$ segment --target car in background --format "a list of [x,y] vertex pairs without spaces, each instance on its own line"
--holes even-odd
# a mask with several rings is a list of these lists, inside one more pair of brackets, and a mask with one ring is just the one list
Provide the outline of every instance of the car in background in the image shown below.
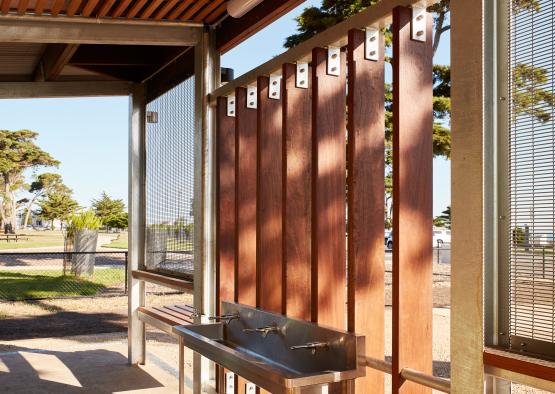
[[[445,244],[451,244],[451,230],[442,228],[433,228],[433,240],[432,247],[441,247]],[[393,249],[393,233],[394,232],[390,231],[385,233],[385,239],[384,243],[387,249]]]

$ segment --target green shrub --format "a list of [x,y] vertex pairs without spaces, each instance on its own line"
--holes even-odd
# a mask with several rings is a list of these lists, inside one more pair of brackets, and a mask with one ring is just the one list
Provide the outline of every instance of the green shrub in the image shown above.
[[75,214],[70,217],[69,222],[67,229],[67,237],[73,239],[76,232],[82,230],[97,230],[101,227],[102,223],[101,218],[96,215],[93,210],[88,210],[79,214]]

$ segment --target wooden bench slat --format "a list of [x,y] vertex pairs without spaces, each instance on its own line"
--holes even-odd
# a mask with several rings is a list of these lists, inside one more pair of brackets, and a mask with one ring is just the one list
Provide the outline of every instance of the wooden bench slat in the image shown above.
[[190,324],[189,322],[168,314],[164,312],[150,308],[144,307],[139,307],[139,311],[155,319],[167,324],[172,325],[186,325]]
[[187,315],[180,312],[176,312],[166,306],[162,306],[164,307],[153,307],[154,310],[172,316],[176,317],[178,319],[185,321],[189,321],[190,319],[190,315]]
[[163,311],[163,312],[176,317],[182,320],[188,321],[190,325],[191,324],[194,323],[194,319],[192,318],[191,314],[187,313],[185,313],[170,306],[165,306],[159,310]]
[[165,307],[180,314],[186,316],[190,319],[194,319],[195,312],[193,311],[195,310],[190,310],[182,308],[178,308],[180,307],[176,305],[169,305]]
[[191,315],[195,313],[195,308],[191,306],[187,305],[173,305],[173,307],[178,309],[184,313],[188,314],[192,314]]

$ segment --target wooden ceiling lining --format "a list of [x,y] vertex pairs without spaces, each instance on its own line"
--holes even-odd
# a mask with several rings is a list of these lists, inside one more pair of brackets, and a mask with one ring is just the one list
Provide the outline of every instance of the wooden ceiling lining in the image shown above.
[[46,44],[9,43],[0,43],[0,79],[4,81],[14,77],[17,81],[31,80],[35,68],[38,61],[45,50]]
[[226,4],[228,0],[102,0],[0,0],[0,14],[16,13],[20,15],[47,15],[56,16],[63,15],[71,17],[117,18],[151,20],[175,20],[211,23],[218,20],[226,14]]

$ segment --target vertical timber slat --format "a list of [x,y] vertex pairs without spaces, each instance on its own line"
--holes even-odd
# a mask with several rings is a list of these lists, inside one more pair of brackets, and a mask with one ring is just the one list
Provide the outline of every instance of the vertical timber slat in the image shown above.
[[[385,302],[384,283],[384,247],[383,243],[384,213],[384,156],[385,142],[384,129],[385,119],[384,96],[384,68],[383,35],[379,34],[379,61],[365,60],[365,32],[360,30],[351,30],[349,34],[348,57],[348,198],[349,209],[348,232],[349,289],[348,296],[348,330],[366,336],[365,355],[382,360],[384,356],[384,306]],[[368,368],[365,377],[356,380],[356,393],[364,393],[371,386],[373,392],[379,393],[384,391],[384,377],[383,372]]]
[[[235,271],[236,249],[236,214],[235,153],[235,118],[227,115],[227,97],[219,97],[217,104],[217,181],[216,185],[217,195],[217,236],[216,240],[217,260],[217,307],[216,314],[221,315],[221,301],[235,301]],[[218,389],[222,394],[225,390],[225,370],[218,367]]]
[[341,329],[346,329],[346,215],[345,211],[346,199],[346,148],[345,144],[346,134],[346,75],[345,52],[340,52],[340,76],[327,75],[327,50],[322,48],[314,48],[312,54],[313,120],[312,124],[313,132],[313,252],[313,292],[316,296],[317,309],[312,317],[316,319],[318,323]]
[[[236,302],[251,306],[256,306],[257,300],[257,271],[256,266],[257,250],[257,203],[257,113],[256,109],[247,108],[247,88],[237,88],[235,96],[236,108],[235,114],[236,146],[236,202],[237,252],[235,265],[236,285]],[[239,377],[235,390],[240,394],[244,394],[246,381]]]
[[282,100],[269,98],[269,77],[258,77],[258,101],[257,122],[258,138],[257,169],[258,178],[257,193],[257,260],[258,284],[257,288],[258,300],[257,305],[263,309],[278,313],[284,313],[283,303],[284,293],[283,289],[282,224],[283,201],[282,196],[282,116],[281,108]]
[[236,296],[238,302],[247,305],[256,306],[256,222],[257,209],[256,205],[257,179],[256,167],[257,161],[257,113],[256,109],[247,108],[246,103],[247,90],[243,88],[236,88],[236,115],[235,119],[236,129],[236,203],[237,249],[236,272],[237,277]]
[[311,237],[312,231],[311,216],[312,143],[311,124],[312,94],[310,88],[296,88],[296,64],[284,64],[283,69],[283,78],[282,82],[283,90],[283,181],[284,189],[283,194],[284,200],[283,211],[284,250],[285,284],[285,313],[289,316],[300,319],[311,320],[312,301],[311,286]]
[[235,187],[235,118],[227,115],[227,101],[226,97],[219,97],[217,105],[217,161],[218,165],[217,194],[218,207],[217,218],[217,258],[218,268],[217,272],[218,278],[218,298],[217,313],[221,314],[220,301],[234,301],[235,287],[234,279],[235,275],[236,238]]
[[399,372],[405,367],[409,367],[432,375],[432,122],[432,68],[431,15],[427,15],[427,42],[411,40],[411,8],[395,7],[393,14],[393,214],[393,298],[392,385],[393,393],[430,393],[431,389],[402,379]]
[[[481,0],[452,0],[451,4],[452,82],[452,174],[451,178],[452,200],[452,252],[451,273],[451,384],[453,393],[482,392],[484,379],[483,351],[484,341],[484,304],[484,247],[495,247],[491,245],[484,245],[484,172],[487,165],[484,161],[486,135],[485,111],[489,96],[484,100],[487,70],[492,56],[488,52],[485,26],[491,26],[488,11]],[[491,97],[491,101],[496,101],[499,97]]]

